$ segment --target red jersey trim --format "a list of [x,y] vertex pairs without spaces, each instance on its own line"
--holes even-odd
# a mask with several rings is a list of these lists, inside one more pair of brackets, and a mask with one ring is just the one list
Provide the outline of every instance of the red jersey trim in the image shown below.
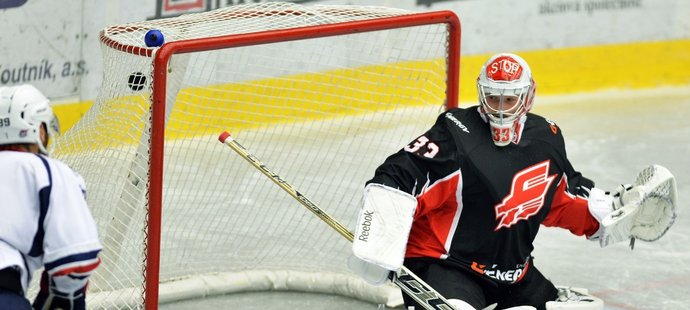
[[427,257],[446,258],[462,212],[462,192],[461,171],[459,170],[453,173],[429,186],[425,186],[416,198],[418,202],[414,221],[409,235],[406,257]]
[[568,187],[567,176],[563,175],[558,184],[552,203],[551,209],[542,224],[549,227],[558,227],[568,229],[572,234],[590,236],[596,232],[599,228],[599,222],[590,214],[588,206],[588,199],[583,197],[573,195],[568,192]]

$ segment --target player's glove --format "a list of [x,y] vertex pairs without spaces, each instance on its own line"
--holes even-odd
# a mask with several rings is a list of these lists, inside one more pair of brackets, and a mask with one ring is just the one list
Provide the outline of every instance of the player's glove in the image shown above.
[[[52,277],[45,270],[42,274],[40,284],[40,291],[34,300],[33,307],[35,309],[55,310],[59,309],[70,310],[82,310],[86,309],[85,300],[87,278],[80,279],[76,276],[72,274],[58,277]],[[61,283],[64,288],[66,283],[70,283],[67,287],[75,288],[72,292],[63,292],[58,290],[56,281]]]
[[359,276],[363,279],[368,283],[375,285],[379,285],[383,284],[392,277],[391,273],[393,272],[374,263],[367,262],[361,259],[354,255],[351,255],[348,259],[347,263],[350,270],[354,273]]
[[589,203],[589,211],[600,223],[600,230],[588,238],[599,241],[602,247],[625,240],[631,240],[631,247],[633,247],[635,238],[645,241],[656,241],[673,225],[676,215],[676,186],[674,176],[665,168],[657,165],[653,165],[641,171],[633,185],[622,185],[614,191],[607,193],[595,188],[590,192]]
[[373,184],[366,185],[363,205],[360,211],[353,241],[353,255],[348,262],[350,269],[371,284],[381,284],[385,282],[392,271],[398,271],[402,266],[408,238],[417,204],[416,198],[405,192],[379,184]]

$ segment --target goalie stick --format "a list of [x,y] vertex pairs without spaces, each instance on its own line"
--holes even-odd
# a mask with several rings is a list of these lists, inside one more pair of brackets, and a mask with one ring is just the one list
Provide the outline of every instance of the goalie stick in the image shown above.
[[[220,142],[224,143],[246,160],[308,209],[327,224],[334,229],[349,241],[353,242],[353,233],[329,215],[322,209],[294,188],[277,174],[271,171],[268,167],[234,139],[228,132],[223,132],[219,137]],[[413,273],[403,266],[400,271],[392,276],[392,282],[398,286],[402,291],[428,310],[456,310],[446,299]]]

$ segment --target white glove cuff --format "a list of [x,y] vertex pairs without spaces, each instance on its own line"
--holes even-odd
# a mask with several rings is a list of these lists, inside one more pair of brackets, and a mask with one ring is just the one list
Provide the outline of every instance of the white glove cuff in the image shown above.
[[603,234],[604,228],[602,224],[603,219],[610,214],[613,210],[613,197],[607,194],[602,190],[598,188],[592,188],[589,195],[588,204],[588,209],[591,215],[600,223],[600,227],[595,233],[587,237],[591,240],[595,240],[599,238]]

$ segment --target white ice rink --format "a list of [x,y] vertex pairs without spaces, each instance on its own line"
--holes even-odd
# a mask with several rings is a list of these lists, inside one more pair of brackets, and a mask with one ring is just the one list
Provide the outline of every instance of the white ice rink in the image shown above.
[[[631,183],[639,170],[650,164],[659,164],[668,168],[677,177],[679,208],[675,225],[663,238],[654,243],[637,242],[633,251],[624,243],[601,249],[596,243],[572,235],[567,231],[543,227],[536,241],[535,265],[557,284],[588,288],[592,294],[604,300],[606,310],[667,309],[690,309],[690,217],[688,205],[690,198],[690,88],[667,88],[632,92],[610,91],[589,95],[577,95],[558,97],[537,97],[534,111],[556,122],[564,133],[570,159],[576,169],[595,181],[600,188],[609,189],[621,183]],[[265,292],[228,295],[163,305],[161,309],[169,310],[194,308],[207,309],[378,309],[376,305],[342,297],[294,292]]]

